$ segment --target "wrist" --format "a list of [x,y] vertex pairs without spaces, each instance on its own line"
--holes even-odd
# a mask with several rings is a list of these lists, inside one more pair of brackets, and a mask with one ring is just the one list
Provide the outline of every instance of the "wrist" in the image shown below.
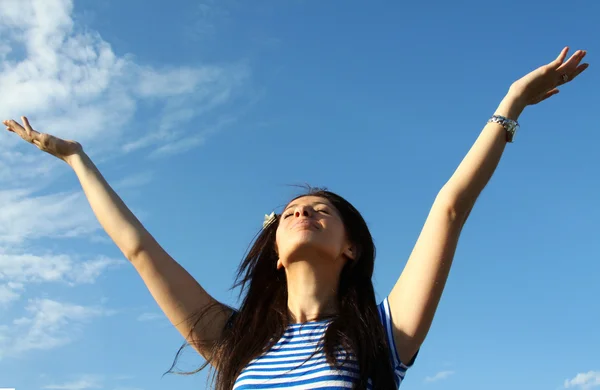
[[75,169],[77,165],[80,165],[87,158],[88,158],[84,151],[82,150],[81,150],[77,152],[69,155],[62,158],[71,168]]
[[513,120],[517,122],[519,117],[527,105],[527,104],[520,94],[516,93],[510,90],[507,95],[503,99],[496,110],[495,115],[500,115]]

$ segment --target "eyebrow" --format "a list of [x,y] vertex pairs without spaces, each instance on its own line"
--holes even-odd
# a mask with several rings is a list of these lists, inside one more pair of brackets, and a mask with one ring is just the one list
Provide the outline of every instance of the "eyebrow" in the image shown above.
[[[330,208],[334,208],[329,203],[317,201],[311,204],[312,206],[319,205],[324,205]],[[290,208],[295,207],[298,205],[295,203],[293,203],[289,205],[283,210],[283,213],[289,209]]]

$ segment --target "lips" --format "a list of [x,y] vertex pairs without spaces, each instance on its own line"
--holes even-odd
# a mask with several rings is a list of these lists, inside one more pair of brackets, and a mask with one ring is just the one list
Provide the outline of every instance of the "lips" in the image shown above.
[[313,221],[308,219],[301,219],[297,221],[292,225],[292,228],[302,227],[305,228],[311,228],[318,229],[318,225]]

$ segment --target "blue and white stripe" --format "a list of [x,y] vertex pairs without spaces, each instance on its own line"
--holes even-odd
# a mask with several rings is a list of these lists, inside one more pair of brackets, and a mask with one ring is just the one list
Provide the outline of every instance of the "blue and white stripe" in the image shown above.
[[[283,336],[271,349],[261,356],[251,361],[238,377],[234,385],[234,390],[301,389],[327,389],[331,390],[352,388],[355,380],[359,375],[358,365],[353,354],[347,354],[341,347],[336,352],[342,362],[348,356],[347,362],[339,369],[332,367],[327,363],[325,353],[320,349],[323,345],[323,337],[330,321],[316,321],[303,324],[293,324],[288,326]],[[401,363],[396,350],[392,332],[391,315],[387,297],[378,307],[381,321],[384,327],[391,352],[390,358],[392,362],[395,374],[395,381],[398,387],[403,379],[408,367]]]

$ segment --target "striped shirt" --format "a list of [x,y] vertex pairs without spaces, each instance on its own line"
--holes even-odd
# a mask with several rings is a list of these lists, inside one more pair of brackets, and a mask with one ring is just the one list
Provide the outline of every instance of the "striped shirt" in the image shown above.
[[[268,351],[252,361],[242,371],[236,380],[233,390],[302,389],[326,389],[331,390],[352,388],[355,380],[359,375],[358,365],[354,356],[349,353],[347,362],[339,369],[328,365],[324,352],[319,352],[310,357],[318,348],[323,346],[323,336],[331,320],[325,320],[288,325],[284,334],[278,342]],[[392,325],[389,304],[386,297],[378,306],[379,315],[383,325],[391,351],[390,356],[396,384],[399,387],[409,366],[402,363],[398,357],[392,333]],[[341,357],[340,361],[344,361],[345,351],[340,347],[335,354]]]

